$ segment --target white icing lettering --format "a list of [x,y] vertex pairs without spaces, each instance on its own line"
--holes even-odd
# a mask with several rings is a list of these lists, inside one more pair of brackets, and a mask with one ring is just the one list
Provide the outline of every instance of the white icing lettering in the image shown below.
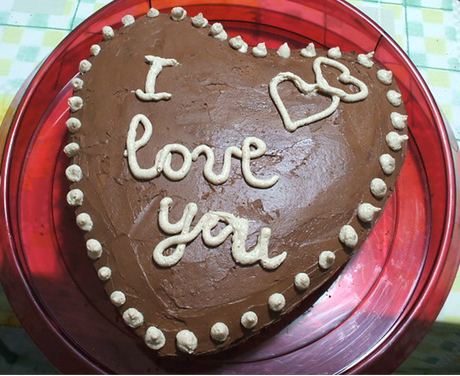
[[[258,243],[251,251],[246,251],[246,241],[248,236],[249,226],[248,220],[236,217],[228,213],[211,211],[204,214],[195,227],[191,230],[191,224],[197,214],[198,208],[195,203],[189,203],[185,208],[182,218],[177,223],[170,223],[169,218],[169,209],[172,204],[172,199],[166,196],[161,202],[159,216],[159,226],[166,233],[171,236],[161,241],[155,248],[153,254],[153,259],[159,266],[166,267],[171,267],[178,263],[182,258],[187,244],[191,242],[198,237],[201,232],[203,241],[207,246],[214,247],[220,245],[232,234],[232,247],[231,252],[236,263],[243,265],[251,265],[259,262],[262,267],[270,270],[278,268],[285,260],[287,253],[283,252],[276,256],[270,258],[268,255],[268,247],[271,231],[269,228],[262,228],[258,238]],[[227,225],[216,235],[212,235],[211,232],[219,223],[224,223]],[[172,247],[176,247],[169,255],[165,255],[165,251]]]
[[168,100],[173,96],[169,93],[163,92],[155,93],[156,79],[163,69],[163,67],[172,67],[180,65],[175,59],[167,59],[151,55],[147,55],[145,58],[146,63],[150,64],[151,66],[147,75],[145,87],[145,92],[139,89],[136,90],[135,93],[138,98],[144,101],[153,101]]
[[[260,139],[253,137],[248,137],[243,141],[241,149],[235,146],[231,146],[226,149],[224,156],[224,161],[221,173],[217,175],[214,171],[215,158],[213,150],[209,147],[205,145],[201,145],[195,148],[192,153],[184,146],[180,144],[168,144],[157,152],[154,165],[150,168],[144,169],[139,166],[137,159],[137,151],[148,143],[153,133],[153,127],[149,119],[144,115],[140,114],[133,117],[128,131],[125,155],[128,159],[128,163],[130,170],[136,178],[144,180],[153,179],[162,173],[168,178],[175,181],[183,179],[190,172],[192,161],[196,161],[201,154],[205,155],[207,160],[204,169],[204,177],[213,184],[221,184],[227,181],[229,177],[231,169],[231,156],[241,159],[242,171],[243,176],[246,182],[250,185],[257,188],[268,188],[274,185],[278,180],[280,176],[275,175],[267,179],[260,179],[255,177],[250,170],[250,161],[258,158],[265,154],[267,148],[265,143]],[[173,170],[171,166],[172,156],[173,153],[181,154],[183,160],[182,167],[178,170]],[[144,132],[140,139],[136,141],[137,129],[141,122],[144,128]]]

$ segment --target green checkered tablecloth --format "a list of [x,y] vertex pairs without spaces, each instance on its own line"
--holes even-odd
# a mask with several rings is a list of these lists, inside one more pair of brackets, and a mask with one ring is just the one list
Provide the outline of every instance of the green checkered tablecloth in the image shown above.
[[[407,52],[424,77],[454,131],[458,142],[460,142],[460,6],[459,0],[348,0],[382,26]],[[89,16],[111,0],[0,0],[0,123],[15,94],[33,69],[51,52],[68,33]],[[406,362],[398,369],[397,373],[460,373],[460,272],[446,303],[430,333]],[[5,299],[0,293],[0,324],[14,324]]]

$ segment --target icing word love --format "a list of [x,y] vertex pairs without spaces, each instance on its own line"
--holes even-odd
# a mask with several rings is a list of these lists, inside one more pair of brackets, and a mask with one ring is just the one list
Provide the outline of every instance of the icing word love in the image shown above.
[[[281,72],[270,81],[269,88],[270,95],[281,116],[285,127],[289,132],[293,132],[299,127],[307,125],[325,118],[331,115],[338,107],[340,101],[351,103],[361,101],[367,98],[368,94],[368,89],[365,83],[350,75],[350,71],[346,66],[339,62],[325,57],[317,57],[313,64],[313,68],[316,79],[316,84],[308,84],[302,78],[290,72]],[[304,94],[308,94],[314,91],[319,91],[330,96],[332,100],[330,106],[322,111],[302,119],[293,122],[285,107],[278,92],[278,85],[285,81],[292,81],[299,91]],[[352,84],[358,88],[359,92],[350,94],[341,89],[330,86],[324,77],[321,70],[321,64],[334,67],[342,72],[338,78],[341,83],[346,84]]]
[[[248,137],[244,139],[241,149],[235,146],[231,146],[227,148],[224,154],[224,160],[221,173],[217,174],[213,172],[215,161],[214,151],[209,146],[203,145],[197,146],[191,153],[186,147],[180,144],[168,144],[157,152],[154,165],[150,168],[146,169],[140,167],[137,159],[137,151],[146,145],[149,141],[153,133],[153,125],[145,115],[139,114],[133,117],[129,127],[126,145],[125,155],[128,159],[128,163],[130,170],[135,177],[142,180],[153,179],[162,173],[171,180],[176,181],[183,179],[189,172],[191,168],[192,161],[196,161],[201,154],[205,154],[206,160],[203,173],[205,178],[213,184],[218,185],[223,183],[228,180],[231,168],[231,156],[241,159],[242,173],[245,180],[250,186],[257,188],[268,188],[274,185],[278,180],[280,176],[275,175],[267,179],[260,179],[254,176],[250,169],[250,161],[260,157],[265,154],[267,148],[265,143],[260,139],[253,137]],[[173,170],[171,166],[172,156],[173,153],[180,154],[183,159],[182,166],[177,170]],[[140,139],[136,141],[137,130],[141,122],[144,128],[144,132]]]
[[[172,204],[172,198],[166,197],[160,202],[159,221],[159,226],[166,233],[171,236],[161,241],[154,249],[153,258],[156,264],[163,267],[171,267],[177,264],[183,257],[187,244],[191,242],[201,234],[204,244],[210,247],[215,247],[222,244],[231,234],[232,245],[231,252],[236,263],[243,265],[251,265],[258,262],[263,268],[271,270],[278,268],[284,261],[287,255],[285,251],[278,255],[271,258],[268,255],[268,248],[271,232],[270,228],[262,228],[258,237],[258,244],[251,250],[246,250],[246,244],[249,228],[248,220],[236,217],[230,213],[210,211],[204,214],[194,228],[190,228],[198,210],[197,205],[193,203],[186,204],[182,218],[176,223],[169,223],[169,209]],[[227,225],[215,236],[210,233],[221,222]],[[176,247],[169,255],[165,255],[165,251],[172,247]]]
[[138,98],[144,101],[153,101],[168,100],[173,96],[169,93],[164,92],[156,93],[155,92],[156,79],[161,72],[164,67],[172,67],[180,65],[175,59],[167,59],[150,55],[145,56],[145,61],[151,65],[151,66],[147,75],[145,87],[145,92],[139,89],[136,90],[135,93]]

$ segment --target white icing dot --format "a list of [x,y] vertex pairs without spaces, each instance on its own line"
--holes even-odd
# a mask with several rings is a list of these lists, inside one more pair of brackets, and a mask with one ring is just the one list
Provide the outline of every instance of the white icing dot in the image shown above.
[[209,36],[210,35],[219,40],[224,41],[228,38],[228,36],[221,23],[214,23],[211,27],[209,32]]
[[126,324],[132,328],[136,328],[140,327],[143,323],[144,322],[144,318],[141,312],[134,308],[128,308],[123,314],[123,318]]
[[160,12],[156,9],[155,8],[151,8],[147,13],[147,17],[151,18],[155,18],[159,16]]
[[382,198],[386,195],[387,191],[387,186],[385,182],[382,179],[378,178],[374,178],[371,182],[370,187],[371,193],[377,198]]
[[164,335],[162,331],[156,327],[154,326],[150,326],[147,330],[145,335],[144,340],[147,346],[154,350],[158,350],[164,347],[166,340]]
[[74,142],[71,142],[65,146],[63,150],[67,157],[70,157],[68,158],[75,156],[80,150],[80,148],[78,144]]
[[392,125],[393,125],[395,129],[400,130],[404,130],[407,125],[407,121],[408,117],[407,115],[403,115],[396,112],[392,112],[390,116]]
[[243,327],[247,329],[251,329],[255,327],[257,325],[258,321],[258,317],[256,313],[252,311],[248,311],[243,314],[241,318],[241,323]]
[[98,276],[101,281],[106,281],[110,279],[112,274],[111,268],[104,266],[98,270]]
[[367,223],[372,222],[376,213],[381,211],[381,208],[376,207],[371,204],[367,203],[363,203],[359,205],[357,213],[359,219],[362,221]]
[[387,93],[387,98],[390,103],[394,106],[396,107],[400,106],[402,102],[402,98],[401,94],[393,90],[389,90]]
[[396,132],[392,131],[386,135],[386,140],[389,147],[391,149],[394,151],[398,151],[401,150],[403,142],[408,140],[409,137],[406,135],[401,135]]
[[276,53],[279,57],[284,58],[289,58],[291,53],[290,49],[287,43],[283,43],[278,49]]
[[382,69],[377,72],[377,77],[380,82],[385,85],[390,85],[392,82],[393,75],[392,71]]
[[269,297],[268,302],[269,308],[273,311],[278,312],[282,310],[285,306],[286,300],[285,302],[285,298],[282,294],[278,293],[274,293]]
[[75,112],[79,110],[83,107],[83,99],[77,96],[73,96],[68,99],[68,104],[72,112]]
[[71,82],[72,84],[73,90],[76,91],[81,90],[83,88],[84,84],[83,80],[79,78],[73,78]]
[[211,36],[215,36],[224,31],[223,25],[220,23],[214,23],[211,27],[209,33]]
[[71,133],[74,133],[78,131],[81,127],[81,122],[79,119],[72,117],[66,121],[66,125],[68,129]]
[[176,342],[178,349],[186,353],[191,354],[195,351],[198,345],[198,340],[194,333],[188,330],[182,330],[176,334]]
[[128,14],[124,16],[121,21],[125,27],[131,25],[135,23],[135,19],[132,15]]
[[97,44],[95,44],[90,47],[90,52],[92,56],[96,56],[100,53],[101,49],[101,47]]
[[113,39],[115,35],[113,30],[112,27],[108,26],[104,26],[102,29],[103,38],[104,40],[108,40]]
[[114,291],[110,296],[110,300],[113,305],[117,307],[119,307],[125,304],[126,300],[126,297],[124,293],[120,291]]
[[381,165],[381,167],[383,171],[386,175],[391,175],[395,169],[395,160],[391,155],[387,154],[384,154],[380,156],[379,161]]
[[256,47],[253,47],[252,51],[252,55],[256,57],[266,57],[268,52],[266,46],[264,42],[261,42],[263,43],[259,43]]
[[339,47],[335,47],[328,50],[327,55],[328,57],[334,59],[338,59],[342,57],[342,55],[341,51]]
[[326,270],[332,267],[333,263],[334,263],[336,258],[335,254],[331,251],[324,251],[319,255],[318,262],[318,263],[321,268]]
[[241,36],[237,36],[235,37],[230,39],[229,41],[229,45],[234,49],[240,51],[238,52],[246,53],[248,49],[248,47],[247,43],[244,42]]
[[373,60],[372,62],[373,55],[374,57],[374,52],[371,52],[367,54],[358,54],[358,55],[357,59],[359,64],[367,68],[371,68],[374,64]]
[[198,28],[202,28],[207,27],[209,23],[207,19],[205,17],[204,19],[203,13],[197,13],[199,14],[191,18],[191,21],[193,26]]
[[300,55],[304,57],[314,57],[317,55],[314,43],[309,43],[306,47],[300,50]]
[[102,253],[102,246],[100,242],[98,240],[94,239],[88,239],[86,243],[87,253],[89,257],[93,260],[99,259],[101,257]]
[[91,69],[92,65],[88,60],[85,59],[81,61],[79,65],[79,72],[83,74],[87,72]]
[[87,232],[91,231],[93,227],[93,223],[91,217],[86,213],[81,213],[77,215],[76,220],[77,226],[82,230]]
[[307,289],[310,285],[310,280],[309,276],[305,273],[298,273],[295,277],[294,284],[297,289],[302,291]]
[[180,21],[186,18],[187,12],[181,7],[174,7],[171,11],[171,19],[175,21]]
[[229,329],[227,325],[221,322],[218,322],[213,325],[210,332],[211,338],[219,342],[223,342],[228,338],[229,334]]
[[341,228],[339,235],[339,240],[346,246],[350,248],[352,248],[356,246],[358,242],[358,236],[355,230],[352,226],[348,225],[346,225]]
[[68,192],[67,197],[66,195],[67,203],[71,206],[78,206],[82,205],[84,197],[84,196],[83,192],[79,189],[72,189],[72,190]]
[[79,166],[75,164],[68,166],[67,169],[65,171],[66,176],[68,180],[72,182],[76,182],[80,181],[83,175],[80,166]]

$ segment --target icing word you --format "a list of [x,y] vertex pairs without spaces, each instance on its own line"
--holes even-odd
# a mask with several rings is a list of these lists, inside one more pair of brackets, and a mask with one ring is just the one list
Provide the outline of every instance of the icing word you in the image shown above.
[[[368,95],[368,88],[362,81],[350,75],[349,69],[344,65],[338,61],[323,57],[317,57],[313,64],[313,68],[316,79],[316,84],[308,84],[300,77],[290,72],[281,72],[271,80],[269,87],[269,91],[273,101],[279,112],[283,121],[285,127],[289,132],[293,132],[299,127],[307,125],[325,118],[331,115],[338,107],[340,101],[349,102],[349,103],[356,102],[366,99]],[[302,119],[293,122],[285,107],[278,92],[278,85],[285,81],[292,81],[299,91],[304,94],[308,94],[315,91],[320,91],[330,96],[332,100],[331,105],[322,111]],[[321,64],[327,65],[336,68],[342,72],[338,78],[341,83],[346,84],[352,84],[358,88],[359,92],[351,94],[340,89],[330,86],[324,77],[321,70]]]
[[168,100],[173,96],[169,93],[164,92],[156,93],[155,92],[156,79],[161,72],[164,67],[172,67],[180,65],[175,59],[167,59],[150,55],[145,56],[145,61],[151,65],[151,66],[147,75],[145,87],[145,92],[139,89],[136,90],[135,93],[138,98],[144,101],[153,101]]
[[[268,188],[274,185],[278,180],[280,176],[275,175],[267,179],[260,179],[254,176],[250,169],[250,161],[264,155],[267,148],[265,143],[260,139],[253,137],[248,137],[244,139],[241,149],[235,146],[231,146],[226,149],[221,173],[217,174],[213,171],[215,160],[214,152],[209,146],[203,145],[199,145],[191,152],[184,146],[180,144],[168,144],[157,152],[154,165],[150,168],[146,169],[140,167],[137,159],[137,151],[146,145],[149,141],[153,133],[153,125],[145,115],[139,114],[133,117],[128,131],[125,155],[128,159],[128,163],[130,170],[135,177],[142,180],[146,180],[153,179],[162,173],[171,180],[176,181],[183,179],[189,172],[191,168],[192,161],[196,161],[201,154],[204,154],[207,160],[204,167],[204,177],[213,184],[218,185],[223,183],[228,180],[231,168],[231,156],[241,159],[242,173],[245,180],[250,186],[257,188]],[[183,159],[182,166],[177,170],[173,170],[171,166],[172,156],[173,153],[180,154]],[[140,139],[136,140],[137,132],[140,122],[144,128],[144,132]]]
[[[208,247],[215,247],[222,244],[232,234],[232,245],[231,252],[236,263],[243,265],[251,265],[259,262],[262,267],[270,270],[278,268],[283,262],[287,255],[286,251],[280,254],[271,258],[268,255],[268,247],[271,231],[269,228],[262,228],[259,235],[257,245],[251,250],[246,250],[246,241],[248,236],[249,226],[248,220],[236,217],[234,215],[224,212],[217,212],[211,211],[204,214],[193,229],[189,228],[197,213],[198,209],[196,203],[190,203],[186,205],[182,218],[176,223],[169,223],[169,209],[172,204],[172,198],[166,197],[160,202],[159,221],[159,226],[166,233],[171,236],[161,241],[155,248],[153,254],[153,259],[159,266],[166,267],[171,267],[178,263],[183,257],[187,244],[191,242],[198,237],[201,232],[203,241]],[[215,237],[211,232],[220,222],[227,224]],[[169,254],[165,256],[165,251],[172,247],[176,248]]]

